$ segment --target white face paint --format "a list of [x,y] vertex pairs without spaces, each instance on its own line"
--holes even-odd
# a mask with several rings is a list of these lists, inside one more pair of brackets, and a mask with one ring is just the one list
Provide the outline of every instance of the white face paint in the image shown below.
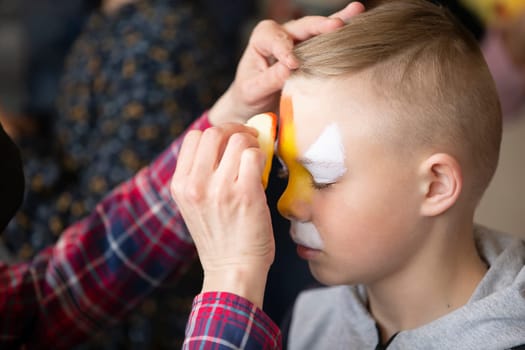
[[309,248],[321,250],[323,247],[323,243],[319,233],[316,228],[312,223],[308,222],[305,223],[293,221],[291,224],[291,233],[292,239],[295,243]]
[[308,149],[300,160],[302,164],[308,171],[311,175],[314,181],[319,184],[328,184],[333,183],[344,174],[347,170],[344,163],[345,159],[344,148],[342,141],[340,130],[336,123],[332,123],[325,128],[323,132],[313,144]]
[[[344,148],[339,127],[334,122],[326,127],[322,133],[313,144],[309,147],[300,160],[300,162],[312,176],[314,182],[318,184],[330,184],[335,182],[346,173]],[[299,222],[293,221],[291,228],[291,234],[293,241],[297,244],[313,249],[323,250],[323,242],[319,233],[314,224],[310,222]]]

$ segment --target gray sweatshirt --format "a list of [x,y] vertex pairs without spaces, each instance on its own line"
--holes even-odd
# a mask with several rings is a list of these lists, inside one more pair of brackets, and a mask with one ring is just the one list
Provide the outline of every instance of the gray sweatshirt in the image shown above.
[[[418,328],[398,333],[387,347],[388,350],[436,349],[457,350],[508,349],[525,343],[525,242],[521,240],[477,226],[475,230],[475,235],[480,255],[490,264],[489,269],[466,305],[430,323]],[[292,350],[301,349],[346,349],[374,349],[378,343],[378,335],[375,322],[367,310],[367,297],[363,286],[336,286],[314,289],[301,293],[295,305],[288,340],[288,348]]]

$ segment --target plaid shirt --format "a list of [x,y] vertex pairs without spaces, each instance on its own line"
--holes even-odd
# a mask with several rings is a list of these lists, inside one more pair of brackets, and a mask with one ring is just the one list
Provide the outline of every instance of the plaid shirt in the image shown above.
[[251,349],[255,350],[268,349],[282,349],[282,343],[281,332],[277,326],[263,311],[247,300],[234,294],[222,292],[208,292],[197,295],[193,303],[192,311],[189,318],[186,330],[186,338],[182,349],[188,350],[193,349],[208,350],[231,349]]
[[[89,216],[67,228],[56,245],[45,249],[30,262],[10,266],[0,262],[0,348],[51,349],[67,349],[118,321],[166,278],[179,276],[196,256],[194,246],[180,215],[170,196],[169,183],[174,170],[182,137],[178,137],[150,166],[119,186],[101,202]],[[205,114],[189,127],[203,130],[210,125]]]

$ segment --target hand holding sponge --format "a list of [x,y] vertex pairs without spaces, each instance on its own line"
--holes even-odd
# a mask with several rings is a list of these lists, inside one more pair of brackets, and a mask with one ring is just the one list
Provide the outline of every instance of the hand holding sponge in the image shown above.
[[277,116],[273,113],[267,112],[269,113],[264,113],[258,114],[250,118],[246,123],[246,125],[256,129],[258,132],[258,140],[261,150],[266,156],[266,160],[264,170],[262,176],[263,187],[266,189],[268,182],[269,174],[271,169],[274,151],[274,145],[276,137],[277,121]]

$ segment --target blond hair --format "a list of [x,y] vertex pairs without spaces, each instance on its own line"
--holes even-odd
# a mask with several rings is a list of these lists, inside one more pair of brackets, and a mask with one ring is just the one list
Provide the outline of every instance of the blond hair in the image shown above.
[[353,18],[346,26],[335,32],[315,37],[297,46],[294,52],[302,63],[294,75],[322,78],[341,78],[353,73],[366,72],[377,95],[378,104],[386,104],[394,113],[385,117],[385,125],[396,125],[397,142],[418,148],[425,147],[448,151],[467,164],[465,185],[471,188],[470,194],[477,202],[488,185],[497,167],[501,137],[501,110],[495,86],[477,42],[446,9],[422,0],[394,0],[381,3],[376,7]]

